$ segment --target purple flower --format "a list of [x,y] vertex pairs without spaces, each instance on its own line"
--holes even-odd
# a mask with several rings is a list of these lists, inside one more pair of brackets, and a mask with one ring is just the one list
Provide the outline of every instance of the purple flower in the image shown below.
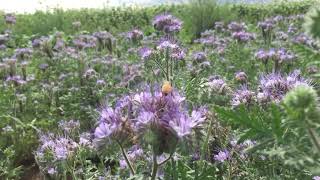
[[14,14],[8,13],[9,14],[5,14],[4,17],[6,23],[9,24],[15,24],[16,22],[16,16]]
[[64,131],[68,133],[72,131],[77,130],[80,128],[80,122],[77,120],[78,121],[72,120],[68,121],[60,121],[59,124],[59,128],[63,129]]
[[54,149],[55,156],[57,160],[63,160],[67,159],[68,153],[67,147],[62,144],[60,145],[59,143]]
[[179,138],[182,138],[191,134],[192,130],[192,122],[187,115],[181,115],[180,117],[176,118],[169,122],[169,125],[176,131]]
[[229,88],[228,87],[227,83],[222,79],[218,77],[210,77],[208,81],[205,85],[212,91],[217,92],[221,94],[223,94],[227,92]]
[[165,39],[163,40],[161,40],[158,45],[157,48],[159,50],[163,51],[169,49],[171,50],[179,48],[179,46],[175,43],[169,40]]
[[232,35],[233,38],[240,42],[247,42],[251,40],[255,39],[255,35],[252,33],[250,33],[242,31],[236,31],[238,32],[233,32]]
[[232,32],[238,32],[243,31],[247,28],[246,27],[245,23],[231,22],[232,23],[228,24],[228,29]]
[[41,46],[42,42],[43,41],[39,38],[35,38],[37,39],[33,39],[31,43],[33,48],[39,48]]
[[2,50],[6,50],[7,46],[3,44],[0,44],[0,52]]
[[263,99],[261,100],[269,101],[280,102],[284,96],[287,92],[295,87],[300,85],[309,86],[309,82],[301,77],[299,72],[298,71],[294,71],[294,72],[290,74],[286,77],[283,76],[278,73],[274,73],[263,76],[260,79],[260,83],[259,87],[260,89],[260,93],[258,94],[259,98],[257,99]]
[[272,60],[277,61],[280,63],[285,62],[289,62],[293,61],[296,57],[294,54],[288,51],[283,48],[281,48],[279,49],[275,51],[274,51],[272,55],[271,54],[269,51],[269,55],[271,59],[272,57]]
[[182,60],[184,59],[186,55],[183,49],[177,44],[172,41],[173,40],[167,39],[162,39],[159,43],[157,47],[158,50],[162,53],[168,53],[171,58],[177,60]]
[[120,169],[126,169],[127,168],[127,164],[125,160],[126,159],[121,159],[119,162]]
[[286,31],[290,34],[293,34],[297,32],[298,30],[299,29],[292,24],[290,24],[288,28],[288,31]]
[[192,59],[193,59],[195,63],[201,63],[207,60],[207,57],[205,52],[194,52],[192,55]]
[[223,150],[225,151],[219,151],[219,153],[215,155],[214,156],[214,160],[218,161],[222,163],[227,160],[230,156],[230,154],[228,150]]
[[320,176],[315,176],[311,179],[316,180],[320,180]]
[[202,107],[197,110],[193,110],[191,114],[190,120],[191,122],[191,128],[193,129],[197,129],[202,128],[203,124],[204,124],[206,119],[207,109]]
[[140,48],[138,53],[139,53],[140,56],[142,60],[147,60],[152,56],[153,52],[153,50],[152,49],[147,47],[142,47],[144,48]]
[[245,72],[237,72],[235,75],[235,79],[238,81],[243,83],[247,81],[247,76]]
[[292,41],[297,44],[299,44],[311,46],[315,43],[314,42],[310,37],[303,33],[301,34],[300,34],[294,37]]
[[95,130],[94,134],[96,138],[102,139],[103,138],[109,137],[116,128],[116,125],[108,124],[104,122],[101,122]]
[[260,50],[255,54],[255,58],[262,61],[262,62],[266,64],[268,61],[269,60],[277,61],[279,63],[287,62],[291,62],[296,59],[296,55],[284,49],[285,48],[275,49],[272,48],[268,51],[262,50],[262,49]]
[[278,32],[276,34],[277,39],[285,41],[289,38],[288,34],[282,31]]
[[[156,153],[160,155],[164,152],[170,153],[174,150],[177,142],[181,138],[185,138],[191,134],[192,129],[196,128],[200,128],[202,123],[204,122],[204,116],[194,114],[190,117],[185,107],[184,97],[180,96],[179,92],[173,91],[167,94],[163,94],[162,92],[156,91],[154,92],[146,91],[141,93],[134,96],[134,101],[139,108],[137,120],[137,132],[139,132],[147,143],[153,144],[157,151]],[[153,135],[151,139],[149,134],[150,130]],[[147,137],[143,136],[147,132]]]
[[[79,49],[89,48],[93,48],[96,47],[97,43],[97,38],[95,36],[87,35],[80,35],[76,37],[73,40],[73,44]],[[97,33],[96,36],[98,36]]]
[[152,145],[157,155],[160,155],[165,152],[170,153],[174,151],[178,141],[182,138],[185,138],[191,134],[192,130],[201,128],[206,118],[203,110],[195,111],[194,110],[190,116],[187,109],[185,109],[185,98],[175,91],[171,91],[167,93],[163,93],[160,89],[151,92],[148,88],[146,91],[121,98],[116,104],[115,108],[108,107],[101,109],[100,114],[99,124],[94,134],[97,139],[105,139],[111,142],[115,140],[119,142],[130,139],[131,133],[136,133],[142,142]]
[[56,42],[53,48],[55,50],[63,50],[65,47],[65,41],[64,43],[63,39],[58,38],[56,41]]
[[21,76],[17,75],[15,76],[11,76],[7,77],[6,82],[13,82],[17,85],[23,85],[27,83]]
[[31,48],[19,48],[15,50],[15,57],[16,57],[21,60],[24,60],[32,55],[33,52]]
[[273,24],[275,23],[272,19],[268,19],[262,22],[258,22],[258,28],[259,26],[262,30],[262,31],[266,32],[271,30],[273,29],[275,25]]
[[246,86],[243,86],[233,94],[233,97],[231,101],[232,106],[236,107],[240,105],[241,104],[243,104],[247,106],[253,103],[254,99],[254,97],[255,93],[249,90],[248,89]]
[[86,147],[93,148],[92,139],[91,134],[89,133],[82,133],[81,135],[80,133],[79,144],[80,145]]
[[143,32],[137,29],[133,29],[132,31],[127,32],[126,37],[130,40],[134,42],[137,42],[143,39]]
[[181,60],[185,59],[186,55],[184,51],[185,50],[183,50],[179,48],[175,49],[174,49],[171,54],[171,58],[175,59],[176,60]]
[[131,141],[133,130],[132,121],[133,120],[128,118],[127,114],[122,114],[122,112],[126,111],[130,111],[131,107],[129,103],[128,104],[120,106],[115,107],[117,108],[105,107],[101,108],[100,113],[99,123],[94,133],[95,138],[100,142],[104,143],[105,142],[110,143],[115,140],[115,141],[119,143],[129,142]]
[[[131,163],[133,163],[140,159],[144,159],[145,158],[144,155],[144,151],[137,145],[135,145],[131,147],[127,152],[127,156]],[[127,168],[127,164],[125,160],[126,159],[120,159],[120,167],[121,169],[125,169]]]
[[76,150],[78,146],[78,144],[74,141],[71,139],[67,137],[56,137],[52,134],[48,134],[44,135],[41,135],[40,138],[40,145],[36,153],[36,158],[39,159],[39,158],[42,159],[44,154],[48,152],[50,152],[55,160],[66,160],[69,156],[73,155]]
[[50,167],[47,171],[48,174],[53,175],[57,173],[57,172],[56,168],[51,167],[51,169]]
[[103,79],[99,79],[96,81],[96,85],[99,86],[105,86],[106,84],[106,83]]
[[158,15],[154,18],[152,23],[155,29],[159,31],[162,31],[166,33],[171,33],[178,32],[181,30],[182,26],[182,22],[178,19],[170,14],[161,14],[159,15]]

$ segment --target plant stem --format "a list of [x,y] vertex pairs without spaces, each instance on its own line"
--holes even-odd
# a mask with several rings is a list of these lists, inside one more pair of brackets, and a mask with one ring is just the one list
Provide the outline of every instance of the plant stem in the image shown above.
[[312,128],[308,127],[307,129],[310,136],[312,140],[312,141],[320,153],[320,146],[317,135],[316,134]]
[[169,157],[161,162],[157,164],[159,165],[157,166],[160,166],[164,164],[169,160],[172,158],[173,153],[171,153]]
[[203,145],[202,150],[203,152],[201,154],[201,160],[205,160],[207,152],[208,144],[209,144],[209,140],[211,133],[212,126],[213,124],[211,120],[207,130],[207,135]]
[[156,178],[157,173],[158,169],[158,165],[159,166],[157,162],[157,156],[154,152],[153,157],[153,168],[151,178],[151,180],[155,180]]
[[176,170],[175,162],[173,158],[171,158],[172,169],[173,175],[173,179],[179,179],[175,176],[177,175]]
[[128,166],[130,170],[132,175],[135,175],[135,171],[132,166],[127,156],[125,151],[120,142],[118,142],[119,145],[122,153]]
[[170,81],[170,77],[169,64],[169,48],[167,48],[166,51],[166,55],[165,59],[166,63],[166,73],[167,81]]

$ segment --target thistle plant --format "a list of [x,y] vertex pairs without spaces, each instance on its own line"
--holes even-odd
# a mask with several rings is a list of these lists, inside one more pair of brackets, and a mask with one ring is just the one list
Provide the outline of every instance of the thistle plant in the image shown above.
[[303,121],[304,126],[306,129],[310,138],[311,143],[316,147],[318,154],[320,151],[320,141],[319,134],[317,130],[317,125],[319,124],[318,120],[320,119],[320,110],[318,105],[319,99],[316,92],[312,87],[304,85],[299,85],[290,91],[284,98],[283,102],[286,108],[287,112],[287,113],[290,118],[291,119],[299,121]]
[[315,6],[306,14],[305,19],[304,27],[307,33],[312,37],[318,40],[319,40],[320,36],[320,22],[319,24],[320,16],[320,11],[319,6]]

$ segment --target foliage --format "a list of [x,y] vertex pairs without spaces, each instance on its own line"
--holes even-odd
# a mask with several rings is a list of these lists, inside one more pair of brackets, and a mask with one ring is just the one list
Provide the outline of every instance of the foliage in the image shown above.
[[32,166],[40,177],[55,179],[158,179],[308,179],[319,174],[319,85],[320,80],[319,47],[317,40],[304,33],[302,26],[304,19],[303,15],[314,1],[288,2],[274,2],[264,5],[218,4],[213,0],[194,0],[188,4],[141,8],[134,7],[126,8],[67,10],[56,9],[51,12],[39,12],[19,15],[5,14],[0,23],[0,162],[0,179],[25,178]]

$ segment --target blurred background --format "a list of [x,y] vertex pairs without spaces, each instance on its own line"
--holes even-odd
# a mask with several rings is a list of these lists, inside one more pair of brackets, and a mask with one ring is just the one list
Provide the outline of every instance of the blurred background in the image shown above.
[[[32,13],[38,10],[49,10],[53,8],[73,9],[90,8],[100,8],[120,6],[148,6],[165,4],[169,4],[184,3],[188,0],[0,0],[0,11],[20,13]],[[273,1],[271,0],[220,0],[220,2],[243,3],[250,3],[257,2],[261,3]]]

